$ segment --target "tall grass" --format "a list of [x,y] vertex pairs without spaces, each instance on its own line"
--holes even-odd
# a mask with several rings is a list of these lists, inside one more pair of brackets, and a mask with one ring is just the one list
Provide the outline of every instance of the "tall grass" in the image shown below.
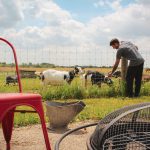
[[[64,100],[71,99],[80,99],[93,98],[112,97],[124,97],[125,95],[125,84],[120,82],[121,81],[117,79],[113,79],[114,81],[113,85],[111,86],[104,84],[103,83],[101,87],[99,87],[95,85],[93,86],[89,84],[88,85],[86,89],[81,83],[80,79],[78,78],[75,79],[71,84],[71,85],[66,84],[62,86],[49,86],[51,85],[45,86],[47,87],[41,85],[41,81],[37,78],[38,79],[22,79],[23,91],[23,92],[40,93],[42,96],[44,100],[51,100],[62,99],[60,100],[66,99]],[[1,93],[8,92],[16,92],[18,91],[18,87],[13,85],[5,85],[5,76],[3,75],[1,76],[0,77],[0,87],[1,85],[0,91]],[[141,91],[141,96],[150,96],[150,82],[149,82],[142,84]]]
[[85,97],[85,93],[84,93],[85,91],[83,87],[76,85],[78,84],[75,84],[71,85],[67,85],[56,87],[45,87],[41,90],[41,94],[43,98],[43,99],[47,100],[58,99],[83,99]]
[[[42,89],[40,93],[43,97],[43,99],[47,100],[64,99],[81,99],[94,98],[111,97],[124,97],[125,95],[125,83],[117,84],[117,83],[111,86],[106,85],[102,85],[102,87],[101,88],[95,85],[93,86],[88,86],[88,88],[86,88],[78,84],[67,85],[56,87],[50,87],[52,86],[45,87]],[[148,83],[144,84],[143,84],[141,88],[141,96],[149,96],[150,94],[150,84]]]

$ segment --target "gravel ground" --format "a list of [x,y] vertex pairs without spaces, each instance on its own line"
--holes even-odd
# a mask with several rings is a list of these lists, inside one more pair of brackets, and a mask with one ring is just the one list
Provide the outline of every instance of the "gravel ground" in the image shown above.
[[[14,129],[12,138],[11,143],[11,150],[43,150],[45,149],[45,145],[43,136],[42,132],[41,127],[40,125],[32,125],[34,126],[30,126],[17,128]],[[95,127],[90,127],[85,130],[81,130],[74,133],[69,136],[63,141],[61,145],[60,150],[86,150],[86,141],[87,139],[91,134],[94,131]],[[52,148],[52,150],[54,150],[54,145],[55,143],[64,132],[65,131],[55,131],[57,132],[48,131],[48,133]],[[6,150],[5,143],[3,136],[2,129],[0,129],[0,150]],[[89,122],[84,122],[74,123],[70,124],[69,127],[70,129],[89,123],[94,123],[91,121],[87,121]]]

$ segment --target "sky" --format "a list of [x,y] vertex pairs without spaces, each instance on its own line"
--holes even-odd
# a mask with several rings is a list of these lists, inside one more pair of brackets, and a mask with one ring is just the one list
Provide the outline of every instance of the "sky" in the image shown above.
[[[109,46],[109,41],[113,38],[118,38],[119,40],[130,41],[137,45],[145,60],[145,66],[150,66],[150,15],[150,0],[0,0],[0,36],[5,38],[12,42],[16,48],[19,61],[19,63],[29,63],[27,62],[38,63],[45,62],[60,65],[82,65],[113,66],[116,51]],[[10,56],[6,46],[1,43],[0,48],[4,50],[0,52],[0,62],[6,61],[11,62],[13,56]]]

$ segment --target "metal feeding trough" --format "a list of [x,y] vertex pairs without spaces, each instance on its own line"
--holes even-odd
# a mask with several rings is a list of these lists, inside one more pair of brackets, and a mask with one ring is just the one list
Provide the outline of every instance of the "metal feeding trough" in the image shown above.
[[[90,150],[150,150],[150,102],[148,103],[143,103],[125,107],[114,112],[108,115],[98,123],[96,128],[94,132],[91,136],[87,141],[87,149]],[[59,150],[59,146],[61,142],[65,137],[73,132],[86,127],[94,126],[96,124],[88,124],[90,125],[85,125],[81,127],[74,129],[71,131],[66,132],[57,142],[55,146],[55,150]]]
[[53,102],[47,101],[46,104],[47,111],[46,114],[48,116],[50,124],[49,127],[52,131],[53,130],[60,128],[67,129],[67,127],[69,123],[69,122],[73,120],[77,114],[78,114],[84,109],[85,105],[82,101],[80,101],[68,103]]

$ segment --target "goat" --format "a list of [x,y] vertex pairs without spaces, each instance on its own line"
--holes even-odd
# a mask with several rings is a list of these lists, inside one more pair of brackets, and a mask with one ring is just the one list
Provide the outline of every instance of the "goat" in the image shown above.
[[63,85],[65,83],[71,84],[72,81],[77,74],[83,74],[84,72],[81,67],[76,66],[74,69],[75,70],[67,71],[60,71],[52,69],[47,70],[43,71],[40,75],[40,77],[44,85],[49,85],[47,84],[54,85]]
[[87,71],[87,73],[81,76],[83,77],[81,77],[85,82],[85,87],[87,87],[87,81],[89,81],[93,84],[91,85],[97,85],[101,87],[102,82],[103,83],[107,83],[105,84],[109,85],[113,84],[113,81],[108,77],[101,73],[97,71]]
[[10,83],[14,83],[14,86],[17,82],[18,84],[18,81],[17,76],[7,76],[6,79],[6,84],[9,85]]

